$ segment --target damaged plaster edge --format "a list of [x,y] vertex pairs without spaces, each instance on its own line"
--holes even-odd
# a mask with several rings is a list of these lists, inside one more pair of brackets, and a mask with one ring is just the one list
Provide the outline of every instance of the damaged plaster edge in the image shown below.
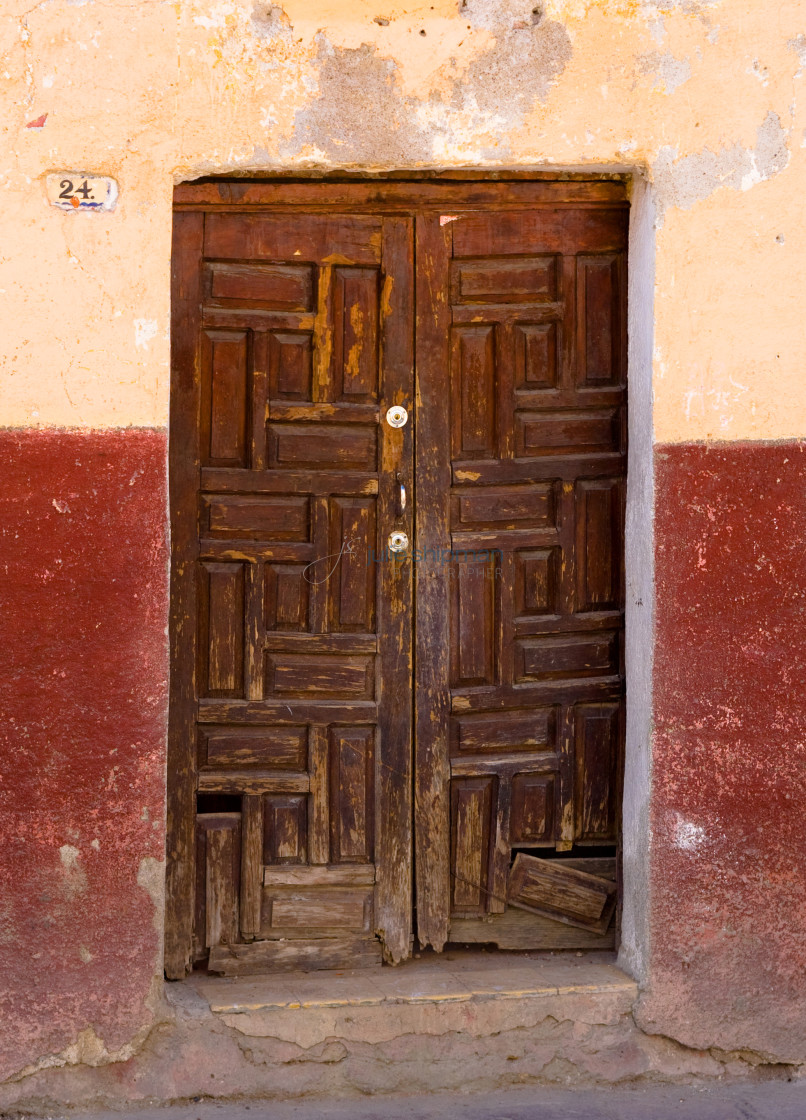
[[626,736],[624,790],[622,801],[623,872],[622,925],[618,964],[643,987],[648,979],[650,954],[650,886],[649,865],[651,842],[650,817],[654,619],[654,480],[653,379],[655,298],[656,213],[654,192],[646,171],[636,168],[631,179],[631,206],[628,249],[628,455],[625,542],[626,713]]
[[[706,1056],[723,1068],[717,1076],[723,1078],[727,1074],[735,1079],[737,1075],[737,1067],[746,1074],[747,1070],[765,1069],[779,1074],[782,1080],[803,1080],[806,1076],[806,1059],[798,1057],[786,1057],[770,1051],[739,1047],[732,1049],[725,1049],[707,1042],[698,1045],[694,1040],[688,1041],[673,1034],[658,1030],[656,1025],[644,1011],[644,1004],[649,997],[649,993],[642,993],[631,1015],[636,1028],[648,1043],[671,1047],[689,1054]],[[768,1073],[766,1079],[773,1080]]]
[[[162,1035],[158,1051],[154,1044],[146,1048],[128,1080],[105,1077],[90,1066],[55,1069],[46,1081],[18,1087],[30,1092],[0,1095],[0,1108],[39,1115],[64,1112],[66,1089],[71,1109],[130,1109],[137,1106],[181,1104],[203,1096],[212,1104],[283,1100],[312,1103],[322,1098],[322,1086],[318,1079],[301,1084],[282,1075],[295,1069],[344,1064],[342,1091],[365,1093],[366,1070],[374,1068],[396,1084],[386,1093],[403,1094],[410,1090],[399,1082],[406,1076],[385,1047],[398,1048],[410,1040],[421,1043],[425,1032],[403,1028],[385,1041],[370,1044],[335,1032],[306,1042],[288,1040],[284,1031],[245,1035],[210,1009],[208,1002],[190,990],[180,996],[173,1021]],[[616,1015],[595,1015],[584,1022],[575,1016],[550,1014],[496,1031],[473,1034],[451,1022],[426,1037],[440,1039],[446,1052],[430,1069],[449,1068],[463,1056],[452,1051],[484,1038],[495,1040],[500,1055],[507,1054],[507,1040],[524,1040],[524,1031],[544,1040],[542,1026],[568,1039],[582,1028],[583,1038],[569,1069],[564,1068],[559,1080],[565,1085],[609,1087],[613,1085],[690,1084],[692,1077],[706,1084],[745,1080],[793,1079],[803,1077],[804,1065],[747,1049],[727,1051],[714,1047],[700,1048],[676,1041],[675,1037],[643,1029],[626,1008]],[[538,1071],[514,1073],[505,1056],[497,1070],[486,1069],[460,1087],[466,1093],[526,1085],[558,1086],[554,1057],[548,1055]],[[180,1062],[190,1050],[195,1054],[191,1065],[198,1073],[182,1079],[181,1090],[172,1076],[163,1079],[166,1056]],[[620,1032],[625,1043],[623,1066],[604,1075],[597,1054],[623,1052],[613,1049],[613,1030]],[[443,1083],[420,1087],[420,1092],[457,1092],[457,1086]],[[350,1071],[354,1062],[361,1066],[358,1079]],[[211,1093],[210,1073],[214,1074],[216,1092]],[[154,1075],[150,1094],[146,1089],[151,1071]]]
[[166,998],[163,968],[165,892],[165,860],[146,855],[139,862],[136,881],[138,886],[148,894],[154,907],[152,921],[156,936],[157,947],[154,962],[154,971],[142,1003],[147,1019],[122,1046],[110,1050],[93,1025],[89,1024],[77,1032],[71,1042],[60,1051],[44,1055],[3,1079],[0,1085],[14,1084],[49,1069],[83,1066],[94,1067],[126,1062],[140,1053],[149,1038],[156,1029],[176,1021],[176,1013]]
[[174,186],[191,183],[209,178],[216,178],[273,179],[301,177],[315,179],[331,176],[354,176],[371,180],[400,175],[414,178],[466,172],[475,176],[535,175],[550,178],[597,176],[606,179],[627,179],[636,172],[636,164],[631,162],[592,160],[588,162],[554,162],[549,159],[528,161],[523,163],[490,161],[480,157],[476,160],[451,162],[439,161],[384,164],[360,162],[333,162],[313,160],[289,161],[267,159],[261,162],[225,161],[217,162],[207,161],[174,169],[172,176]]
[[84,1066],[92,1068],[126,1062],[137,1056],[143,1049],[151,1035],[158,1029],[174,1022],[176,1017],[165,998],[163,975],[155,973],[142,1004],[149,1014],[149,1019],[131,1035],[129,1039],[118,1048],[110,1050],[92,1025],[88,1025],[76,1033],[74,1039],[61,1051],[44,1055],[6,1077],[0,1082],[0,1086],[16,1084],[48,1070]]
[[85,435],[89,433],[98,433],[125,432],[134,434],[145,433],[151,434],[155,433],[167,436],[168,432],[168,422],[158,424],[126,423],[115,424],[109,423],[68,424],[27,421],[23,423],[0,423],[0,433],[25,433],[32,432],[45,433]]

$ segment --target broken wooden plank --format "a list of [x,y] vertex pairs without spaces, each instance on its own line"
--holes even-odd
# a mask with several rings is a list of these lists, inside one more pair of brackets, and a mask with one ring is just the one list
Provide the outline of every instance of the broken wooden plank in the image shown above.
[[505,913],[492,915],[482,918],[455,918],[451,920],[449,938],[450,943],[477,944],[492,944],[503,950],[614,949],[615,945],[615,927],[613,923],[603,935],[549,919],[537,914],[510,907]]
[[510,905],[538,914],[556,921],[601,934],[606,932],[616,906],[616,886],[614,882],[564,865],[564,860],[544,860],[520,852],[516,857],[509,875],[508,897]]

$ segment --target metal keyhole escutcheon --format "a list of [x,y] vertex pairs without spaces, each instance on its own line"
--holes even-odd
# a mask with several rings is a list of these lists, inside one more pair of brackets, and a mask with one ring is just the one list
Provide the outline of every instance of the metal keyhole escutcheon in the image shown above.
[[401,428],[407,423],[408,415],[406,408],[401,405],[393,405],[386,411],[386,419],[390,426],[396,428]]
[[409,539],[407,533],[400,531],[393,531],[388,538],[388,545],[390,552],[397,553],[405,552],[408,548],[409,544]]

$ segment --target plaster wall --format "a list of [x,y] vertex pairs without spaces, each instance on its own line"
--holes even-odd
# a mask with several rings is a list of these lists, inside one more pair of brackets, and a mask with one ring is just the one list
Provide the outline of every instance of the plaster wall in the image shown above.
[[[52,1002],[9,1003],[2,1077],[41,1065],[124,1059],[158,1014],[159,937],[145,911],[161,922],[160,875],[142,875],[142,860],[158,860],[164,808],[165,550],[164,446],[168,403],[171,203],[174,183],[207,174],[451,168],[626,171],[635,177],[630,368],[635,378],[629,539],[631,664],[624,960],[644,985],[640,1015],[648,1029],[695,1046],[753,1050],[771,1059],[803,1060],[806,1048],[802,1017],[806,870],[797,864],[796,821],[803,812],[804,709],[791,668],[802,620],[792,549],[803,541],[801,438],[806,430],[801,297],[806,278],[806,7],[741,0],[389,0],[176,0],[6,0],[0,18],[0,314],[3,324],[0,424],[12,430],[1,453],[26,471],[3,473],[1,554],[10,637],[5,699],[15,712],[2,758],[2,827],[17,845],[0,925],[10,976],[26,970]],[[121,187],[115,211],[67,214],[47,204],[44,177],[62,169],[112,175]],[[696,600],[702,671],[679,684],[676,665],[691,658],[677,622]],[[53,573],[72,556],[73,583],[62,588],[60,622],[47,632],[21,625],[54,609]],[[111,635],[107,590],[115,581],[144,613]],[[129,949],[102,968],[86,938],[116,942],[140,929]],[[653,626],[651,509],[658,535],[657,618]],[[757,857],[752,875],[734,856],[752,832]],[[122,754],[134,779],[109,800]],[[105,489],[98,484],[87,451],[103,446]],[[81,755],[86,797],[76,796],[69,767]],[[104,710],[111,694],[139,708],[135,729],[122,703]],[[34,872],[53,878],[58,896],[33,886]],[[730,445],[722,459],[706,458],[714,440]],[[766,710],[777,712],[774,739],[763,729]],[[703,547],[709,533],[720,537],[722,552]],[[53,797],[37,802],[46,772]],[[763,588],[768,614],[753,606]],[[108,998],[125,981],[126,1000]]]

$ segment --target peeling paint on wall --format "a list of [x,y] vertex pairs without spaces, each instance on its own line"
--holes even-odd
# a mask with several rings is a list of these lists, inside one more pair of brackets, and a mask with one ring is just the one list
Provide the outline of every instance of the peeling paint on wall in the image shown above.
[[653,81],[652,88],[662,93],[671,94],[691,78],[692,71],[689,59],[677,59],[669,50],[663,53],[655,51],[641,56],[637,59],[639,73],[652,77]]
[[789,133],[784,130],[777,114],[770,110],[757,131],[755,146],[748,150],[737,144],[715,151],[707,149],[677,159],[677,151],[668,147],[661,148],[653,168],[653,174],[660,225],[666,210],[672,206],[682,209],[691,209],[697,202],[707,198],[722,186],[735,190],[745,190],[780,173],[788,164],[790,155],[787,145]]
[[[462,16],[478,26],[499,31],[494,45],[480,54],[451,80],[447,95],[435,92],[424,102],[403,93],[399,84],[399,65],[395,59],[381,56],[376,48],[366,43],[350,50],[333,46],[324,33],[317,34],[314,76],[309,81],[315,95],[308,107],[296,111],[293,138],[280,144],[280,157],[313,156],[346,166],[397,167],[440,160],[450,148],[463,144],[463,132],[494,133],[482,150],[484,160],[511,157],[510,147],[501,144],[500,136],[545,96],[572,53],[567,31],[559,22],[533,20],[531,0],[516,3],[492,5],[479,16],[476,4],[467,3]],[[500,94],[503,88],[510,88],[505,100]],[[505,27],[500,26],[507,8]]]

